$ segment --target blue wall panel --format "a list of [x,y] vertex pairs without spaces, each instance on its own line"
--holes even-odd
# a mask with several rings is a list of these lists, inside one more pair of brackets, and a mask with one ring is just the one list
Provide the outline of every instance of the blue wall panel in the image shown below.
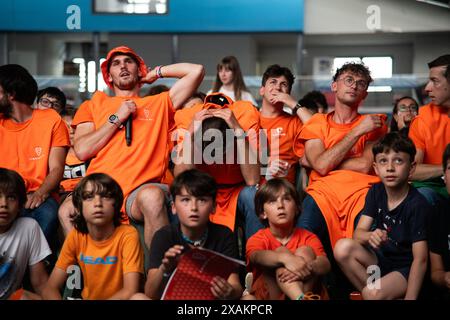
[[[140,32],[173,33],[244,32],[303,32],[304,0],[169,0],[168,15],[132,15],[110,14],[93,14],[92,0],[0,0],[0,31],[71,32]],[[66,12],[69,5],[77,5],[81,11],[81,29],[69,30],[67,26],[67,21],[70,15]]]

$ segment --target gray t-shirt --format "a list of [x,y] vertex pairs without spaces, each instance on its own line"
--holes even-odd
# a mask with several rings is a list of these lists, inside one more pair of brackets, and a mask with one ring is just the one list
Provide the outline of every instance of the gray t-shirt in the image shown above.
[[27,266],[32,266],[41,261],[46,257],[52,253],[43,233],[37,222],[33,219],[23,217],[16,220],[7,232],[0,234],[0,300],[7,298],[22,286],[23,277],[26,270]]

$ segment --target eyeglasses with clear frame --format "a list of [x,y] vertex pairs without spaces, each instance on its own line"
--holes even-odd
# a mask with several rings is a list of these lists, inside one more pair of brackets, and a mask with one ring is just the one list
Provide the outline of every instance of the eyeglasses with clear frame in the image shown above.
[[416,114],[418,113],[418,107],[416,105],[412,104],[410,105],[400,105],[397,107],[397,111],[400,112],[410,112]]
[[356,80],[352,77],[350,76],[348,76],[344,78],[340,78],[339,80],[342,80],[347,87],[351,87],[352,85],[356,83],[356,88],[359,90],[365,90],[368,88],[368,84],[367,81],[363,80]]

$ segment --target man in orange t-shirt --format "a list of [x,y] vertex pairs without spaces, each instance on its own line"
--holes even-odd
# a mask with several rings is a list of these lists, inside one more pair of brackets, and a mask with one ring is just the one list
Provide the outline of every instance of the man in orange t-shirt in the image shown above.
[[[204,76],[204,66],[186,63],[181,63],[147,69],[143,59],[130,48],[123,46],[112,49],[101,66],[103,78],[115,95],[111,97],[102,92],[96,92],[90,100],[82,103],[71,125],[76,128],[74,149],[78,159],[85,161],[92,158],[86,174],[102,172],[114,178],[122,188],[125,196],[125,220],[131,219],[144,223],[144,241],[149,250],[154,232],[169,222],[166,210],[166,202],[168,195],[168,186],[161,184],[168,165],[171,142],[169,133],[174,124],[174,113],[197,88]],[[178,79],[169,91],[156,95],[139,98],[139,90],[143,83],[152,83],[161,77],[173,77]],[[127,143],[123,126],[128,118],[132,119],[131,144]]]
[[450,55],[448,54],[437,58],[428,64],[430,69],[429,80],[425,88],[432,102],[424,106],[419,109],[419,115],[412,121],[409,132],[410,137],[416,146],[417,152],[415,159],[417,166],[415,171],[412,176],[413,184],[421,194],[425,196],[428,202],[433,205],[443,196],[448,197],[444,182],[441,178],[444,175],[441,163],[445,148],[450,141]]
[[[259,126],[259,118],[257,109],[248,101],[235,101],[221,93],[212,93],[205,98],[205,102],[177,112],[175,116],[178,138],[177,152],[178,157],[175,161],[175,176],[184,171],[195,168],[208,173],[214,177],[218,185],[217,204],[215,212],[210,215],[210,220],[215,223],[224,225],[233,230],[235,229],[236,217],[236,211],[242,214],[245,224],[246,235],[248,230],[255,230],[252,221],[257,220],[253,209],[253,199],[260,176],[259,162],[257,158],[257,149]],[[206,143],[210,132],[214,138],[212,143]],[[242,223],[239,218],[238,224]]]
[[368,115],[364,116],[358,113],[358,108],[360,104],[367,95],[367,88],[372,79],[369,71],[364,65],[355,63],[347,63],[337,70],[331,86],[332,91],[336,93],[335,111],[327,114],[315,114],[302,128],[296,140],[294,148],[298,156],[305,155],[305,163],[312,168],[310,179],[310,184],[306,190],[308,194],[303,203],[303,211],[296,225],[311,231],[319,236],[330,258],[332,256],[331,248],[341,237],[351,238],[353,234],[355,219],[363,208],[366,195],[371,185],[379,181],[377,176],[371,175],[373,159],[371,148],[373,144],[383,136],[387,130],[385,123],[386,115]]
[[2,152],[0,159],[0,167],[17,171],[25,179],[27,190],[27,199],[22,216],[34,218],[40,226],[46,238],[50,242],[56,233],[58,204],[55,199],[64,170],[64,162],[69,142],[67,127],[55,110],[36,110],[31,107],[36,97],[37,89],[37,83],[25,68],[18,65],[5,65],[0,67],[0,145]]

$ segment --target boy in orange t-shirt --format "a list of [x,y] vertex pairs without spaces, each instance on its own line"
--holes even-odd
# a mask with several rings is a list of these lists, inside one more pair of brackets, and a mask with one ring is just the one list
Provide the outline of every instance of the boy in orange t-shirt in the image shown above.
[[[111,176],[119,183],[125,195],[124,208],[124,220],[131,219],[144,225],[144,237],[145,245],[150,248],[152,238],[155,231],[169,223],[166,206],[169,201],[168,186],[161,183],[169,163],[169,154],[171,150],[170,132],[173,128],[174,113],[197,88],[203,78],[204,72],[203,66],[186,63],[181,63],[148,69],[143,59],[130,48],[123,46],[111,49],[101,67],[104,80],[116,95],[111,97],[102,92],[96,92],[90,100],[83,103],[78,110],[71,125],[76,128],[74,149],[78,158],[83,161],[91,159],[87,173],[102,172]],[[178,79],[169,91],[153,96],[139,97],[140,87],[145,83],[152,83],[161,77],[173,77]],[[131,140],[127,141],[124,126],[125,122],[131,123]]]
[[298,221],[297,226],[310,230],[320,238],[331,260],[332,248],[338,239],[345,237],[352,237],[355,219],[363,208],[365,197],[371,185],[378,182],[379,178],[372,174],[373,155],[371,153],[371,146],[382,137],[387,130],[385,123],[386,115],[362,115],[358,113],[358,108],[363,99],[367,96],[367,88],[372,79],[369,71],[363,64],[347,63],[337,70],[332,83],[332,89],[336,94],[335,111],[327,114],[315,114],[302,128],[297,138],[294,147],[298,156],[305,155],[305,164],[312,168],[309,185],[306,191],[309,195],[304,199],[302,214]]
[[83,178],[74,191],[73,200],[76,210],[80,213],[75,220],[75,229],[70,232],[65,241],[56,264],[43,294],[44,299],[61,299],[60,291],[67,279],[70,268],[79,265],[83,276],[83,285],[82,298],[88,300],[104,300],[108,299],[123,300],[128,299],[138,291],[143,272],[143,253],[137,230],[131,226],[121,224],[121,209],[123,202],[123,194],[119,184],[106,174],[94,173]]
[[417,168],[412,177],[413,185],[418,188],[419,192],[426,197],[427,201],[434,206],[440,199],[448,197],[444,183],[442,178],[444,174],[441,164],[442,156],[446,146],[450,141],[450,55],[448,54],[437,58],[428,64],[430,69],[428,82],[425,89],[431,99],[431,103],[424,106],[419,109],[419,115],[412,121],[409,132],[409,136],[413,141],[417,149],[416,159]]
[[[262,172],[266,179],[274,177],[284,177],[293,184],[295,185],[296,173],[299,163],[299,157],[294,153],[293,146],[294,139],[304,123],[309,120],[312,114],[307,108],[300,105],[290,94],[294,80],[294,76],[289,69],[278,65],[270,65],[263,74],[262,85],[259,91],[262,98],[262,106],[260,110],[260,127],[264,130],[268,140],[268,153],[267,151],[268,162],[266,168],[262,168]],[[284,104],[292,111],[292,115],[287,113],[283,110]]]
[[[255,199],[256,215],[267,225],[266,229],[260,230],[248,240],[246,248],[247,263],[249,268],[253,273],[254,283],[249,293],[256,299],[279,299],[285,296],[292,300],[299,300],[306,299],[311,296],[305,293],[312,292],[321,293],[320,277],[329,272],[331,267],[319,238],[307,230],[295,227],[295,221],[300,211],[300,204],[296,188],[286,180],[281,178],[274,178],[262,186],[256,194]],[[247,300],[252,296],[243,296]]]
[[27,188],[27,198],[22,215],[36,220],[44,233],[46,238],[50,243],[56,233],[58,202],[56,201],[58,188],[64,172],[64,162],[69,144],[67,126],[55,110],[36,110],[31,107],[36,96],[37,90],[37,83],[26,69],[18,65],[2,65],[0,69],[0,145],[2,152],[0,159],[0,167],[17,171],[25,180]]

